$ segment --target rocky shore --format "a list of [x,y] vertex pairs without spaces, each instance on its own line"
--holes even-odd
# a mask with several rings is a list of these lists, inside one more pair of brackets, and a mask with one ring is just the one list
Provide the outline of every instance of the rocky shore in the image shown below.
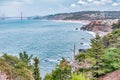
[[102,36],[103,36],[111,32],[112,30],[112,24],[115,23],[117,23],[115,22],[119,20],[94,20],[92,21],[88,24],[81,27],[80,29],[86,31],[90,31],[94,32],[94,33],[99,35]]

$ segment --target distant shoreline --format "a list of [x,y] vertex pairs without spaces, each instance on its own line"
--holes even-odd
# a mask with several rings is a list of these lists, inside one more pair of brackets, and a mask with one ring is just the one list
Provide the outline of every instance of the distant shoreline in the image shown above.
[[90,23],[92,21],[84,20],[53,20],[51,21],[61,22],[65,22],[76,23],[80,23],[85,24],[85,25]]
[[[91,21],[87,20],[51,20],[53,21],[60,22],[64,22],[77,23],[82,23],[83,25],[87,25],[91,23]],[[104,32],[99,30],[98,33],[98,35],[102,37],[106,35],[112,31]],[[85,30],[85,32],[86,32],[90,34],[94,37],[96,37],[97,33],[92,30],[92,31]]]
[[[90,23],[91,23],[91,21],[85,20],[53,20],[51,21],[60,22],[64,22],[77,23],[83,23],[81,24],[86,25]],[[93,31],[89,31],[85,30],[85,32],[86,32],[94,37],[96,36],[96,33]]]
[[81,30],[88,31],[95,33],[95,34],[100,36],[103,37],[108,34],[112,32],[112,25],[114,22],[115,24],[117,20],[115,19],[111,20],[96,20],[92,21],[88,24],[87,24],[81,28]]

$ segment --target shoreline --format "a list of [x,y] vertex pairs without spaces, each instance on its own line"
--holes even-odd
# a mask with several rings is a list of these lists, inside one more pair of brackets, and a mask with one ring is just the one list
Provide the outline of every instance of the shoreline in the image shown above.
[[93,31],[86,31],[88,30],[84,31],[90,34],[94,37],[96,37],[96,35],[100,35],[98,36],[103,37],[108,34],[112,32],[110,31],[108,32],[98,31],[98,33],[96,33]]
[[98,35],[101,37],[103,37],[108,34],[112,32],[112,24],[114,23],[114,19],[112,22],[107,20],[102,21],[104,20],[96,20],[94,21],[89,22],[91,23],[84,25],[85,26],[81,27],[81,30],[87,31],[89,33],[93,35],[93,36]]
[[99,36],[102,37],[103,37],[108,34],[112,32],[112,31],[107,32],[99,31],[98,32]]
[[87,32],[89,34],[90,34],[94,37],[96,37],[96,33],[92,31],[84,31]]
[[98,35],[102,38],[106,35],[112,32],[112,31],[107,32],[99,31],[97,32],[99,33],[97,33],[93,31],[85,31],[88,33],[92,35],[94,36],[92,37],[96,37],[96,35]]
[[65,22],[76,23],[80,23],[86,25],[90,23],[92,21],[84,20],[52,20],[50,21],[61,22]]
[[[76,23],[80,23],[84,25],[86,25],[90,23],[91,23],[91,21],[85,20],[53,20],[51,21],[61,22],[65,22]],[[96,37],[96,33],[93,31],[89,31],[85,30],[84,32],[86,32],[94,37]]]
[[[66,22],[75,23],[79,23],[85,25],[90,24],[92,22],[88,20],[53,20],[51,21],[62,22]],[[96,35],[100,35],[98,36],[103,37],[112,31],[104,32],[105,31],[100,31],[99,29],[98,33],[97,33],[93,31],[84,30],[86,31],[84,32],[88,32],[86,33],[93,35],[91,36],[96,37]]]

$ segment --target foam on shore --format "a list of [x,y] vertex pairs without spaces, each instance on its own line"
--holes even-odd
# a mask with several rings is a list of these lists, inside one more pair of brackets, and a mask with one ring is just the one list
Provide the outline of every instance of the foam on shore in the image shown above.
[[53,20],[51,21],[61,22],[65,22],[76,23],[80,23],[85,25],[90,23],[90,21],[84,20]]
[[96,37],[96,33],[91,31],[85,31],[90,34],[94,37]]

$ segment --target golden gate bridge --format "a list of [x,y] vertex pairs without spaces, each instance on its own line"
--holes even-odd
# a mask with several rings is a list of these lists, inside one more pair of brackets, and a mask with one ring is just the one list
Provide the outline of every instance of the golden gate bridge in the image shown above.
[[18,16],[9,17],[5,16],[4,12],[0,17],[0,20],[11,19],[20,19],[21,20],[26,19],[30,19],[30,17],[27,17],[23,16],[23,13],[21,11],[20,16],[16,17]]

